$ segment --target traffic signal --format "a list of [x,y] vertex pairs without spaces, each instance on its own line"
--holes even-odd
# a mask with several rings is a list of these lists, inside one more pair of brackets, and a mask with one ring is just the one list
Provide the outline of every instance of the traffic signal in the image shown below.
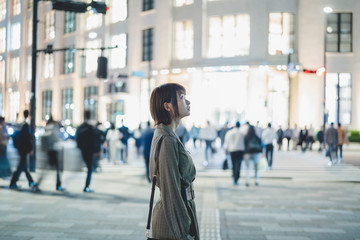
[[97,61],[98,65],[97,71],[96,73],[96,77],[106,79],[107,77],[107,64],[108,62],[106,57],[100,56]]
[[303,69],[304,74],[305,73],[310,74],[316,74],[318,76],[323,76],[325,73],[325,69],[326,68],[322,67],[315,70],[305,69]]
[[84,2],[79,2],[67,0],[51,0],[53,6],[53,10],[59,10],[71,12],[84,13],[88,11],[90,9],[94,11],[96,13],[106,14],[107,7],[105,3],[101,2],[92,1],[88,4]]

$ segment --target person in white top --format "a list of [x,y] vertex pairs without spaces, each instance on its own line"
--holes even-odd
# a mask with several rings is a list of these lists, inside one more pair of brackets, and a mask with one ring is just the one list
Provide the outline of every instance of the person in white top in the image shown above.
[[266,149],[265,156],[268,162],[269,170],[273,169],[272,168],[273,158],[273,150],[274,146],[273,145],[273,141],[276,137],[276,131],[271,127],[271,123],[268,123],[268,127],[263,131],[262,136],[261,138],[263,143],[266,147]]
[[122,146],[122,144],[120,140],[121,136],[121,134],[119,130],[115,128],[114,124],[112,122],[110,128],[108,131],[106,135],[106,140],[108,144],[109,150],[109,159],[112,164],[114,164],[116,163],[119,156],[119,151]]
[[211,123],[210,125],[210,121],[207,121],[207,126],[204,128],[200,129],[200,137],[203,141],[204,139],[206,144],[205,151],[205,157],[204,166],[207,166],[208,164],[209,157],[208,156],[208,151],[210,151],[210,155],[212,159],[214,150],[212,145],[217,136],[217,130]]
[[233,169],[232,168],[233,174],[234,185],[238,185],[238,180],[240,179],[241,165],[243,159],[245,148],[244,137],[245,137],[244,133],[240,130],[240,122],[236,122],[235,127],[234,127],[226,133],[225,137],[224,146],[225,152],[226,154],[230,153]]

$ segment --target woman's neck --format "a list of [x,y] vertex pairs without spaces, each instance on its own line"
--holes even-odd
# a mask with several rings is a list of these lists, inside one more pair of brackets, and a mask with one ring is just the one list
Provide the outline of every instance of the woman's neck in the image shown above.
[[173,130],[174,131],[175,131],[179,124],[180,120],[175,120],[173,119],[171,123],[167,125],[167,126]]

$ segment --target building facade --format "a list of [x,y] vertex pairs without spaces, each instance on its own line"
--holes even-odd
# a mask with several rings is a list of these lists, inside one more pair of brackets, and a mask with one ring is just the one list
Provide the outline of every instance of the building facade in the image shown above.
[[[225,122],[248,121],[264,125],[270,121],[275,126],[297,125],[301,127],[312,125],[318,129],[326,122],[339,122],[351,129],[360,129],[360,99],[355,93],[360,91],[360,43],[360,36],[354,29],[360,25],[360,2],[356,0],[203,0],[111,0],[105,1],[109,8],[105,16],[91,11],[82,14],[52,10],[52,2],[39,2],[39,16],[37,37],[39,50],[50,46],[54,49],[66,49],[49,54],[37,53],[37,71],[36,122],[38,126],[51,115],[56,119],[62,119],[68,124],[78,125],[83,119],[83,110],[90,110],[94,119],[102,122],[111,121],[119,124],[122,118],[129,127],[136,128],[138,124],[150,119],[149,106],[149,94],[155,86],[168,82],[179,82],[185,86],[191,103],[192,115],[185,120],[187,127],[194,123],[200,125],[209,120],[219,126]],[[16,114],[30,108],[31,86],[32,0],[0,0],[0,79],[1,83],[0,110],[7,120],[13,122],[19,120]],[[97,79],[96,74],[98,67],[97,60],[100,55],[108,58],[107,79]],[[317,74],[307,72],[320,69]],[[333,9],[324,12],[327,6]],[[325,75],[320,71],[325,66]]]

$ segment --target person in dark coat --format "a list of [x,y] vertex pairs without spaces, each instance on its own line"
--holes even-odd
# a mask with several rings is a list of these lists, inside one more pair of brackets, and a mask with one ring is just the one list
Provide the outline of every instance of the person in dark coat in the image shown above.
[[29,111],[25,109],[23,113],[25,120],[22,124],[21,129],[18,136],[16,137],[20,140],[15,140],[13,141],[18,141],[20,142],[16,144],[16,147],[20,156],[20,160],[17,169],[13,174],[10,183],[10,189],[18,189],[19,187],[17,184],[20,174],[24,171],[26,175],[30,187],[35,191],[39,191],[39,189],[37,185],[34,181],[28,169],[27,163],[27,159],[28,155],[32,155],[33,153],[32,148],[33,150],[32,142],[29,125],[27,121],[29,116]]
[[5,178],[11,176],[11,170],[9,162],[7,156],[7,145],[10,137],[9,136],[6,124],[5,119],[4,117],[0,117],[0,178]]
[[89,123],[90,117],[90,111],[85,110],[84,115],[84,119],[85,121],[81,124],[77,130],[76,135],[76,137],[77,145],[81,152],[84,161],[88,170],[84,190],[82,191],[87,192],[93,192],[93,190],[89,188],[90,183],[93,170],[93,159],[96,152],[96,130],[94,126]]
[[122,121],[122,125],[119,129],[120,132],[122,137],[121,138],[121,142],[123,143],[124,147],[125,148],[121,148],[121,160],[125,163],[127,163],[128,151],[128,141],[132,135],[128,127],[125,126],[123,120]]
[[145,162],[146,172],[146,176],[148,181],[151,182],[151,180],[149,176],[149,164],[151,145],[154,133],[154,129],[151,126],[150,122],[148,120],[147,125],[147,127],[142,131],[141,138],[142,145],[143,151],[143,155]]

